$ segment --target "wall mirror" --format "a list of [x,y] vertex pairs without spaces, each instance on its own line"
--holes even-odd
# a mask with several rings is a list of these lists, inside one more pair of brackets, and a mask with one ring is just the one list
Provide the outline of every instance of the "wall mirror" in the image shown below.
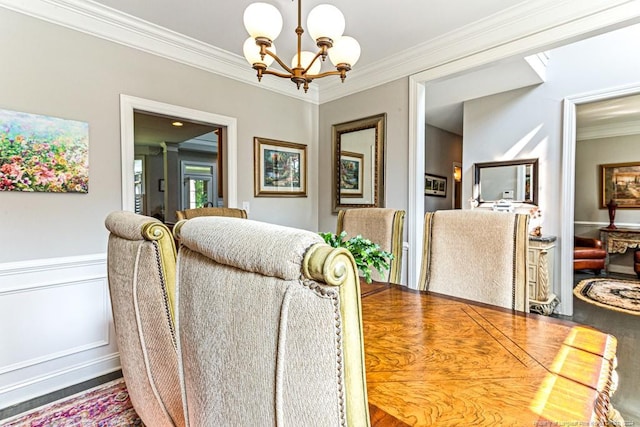
[[384,166],[386,113],[381,114],[332,126],[333,142],[333,183],[332,187],[333,211],[336,212],[341,209],[379,207],[384,207]]
[[478,203],[484,203],[505,200],[516,203],[526,203],[538,205],[538,159],[522,159],[520,160],[479,163],[474,164],[475,173],[474,188]]

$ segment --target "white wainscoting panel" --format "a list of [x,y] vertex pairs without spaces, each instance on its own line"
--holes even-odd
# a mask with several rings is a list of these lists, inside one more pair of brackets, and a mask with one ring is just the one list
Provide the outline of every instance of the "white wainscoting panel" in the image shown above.
[[0,409],[119,369],[120,365],[114,337],[106,269],[106,254],[92,255],[0,264]]

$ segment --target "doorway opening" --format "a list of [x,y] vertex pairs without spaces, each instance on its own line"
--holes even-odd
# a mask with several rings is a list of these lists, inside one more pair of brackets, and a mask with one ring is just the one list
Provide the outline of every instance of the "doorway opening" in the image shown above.
[[[209,204],[216,206],[237,207],[237,126],[235,118],[125,95],[121,95],[122,201],[122,210],[142,211],[151,216],[161,217],[165,222],[175,222],[175,211],[185,208],[188,198],[184,197],[193,181],[195,189],[199,187],[202,194],[206,179],[197,185],[194,179],[186,183],[185,178],[189,179],[206,175],[210,178],[205,196],[196,197],[196,203]],[[172,137],[153,137],[154,141],[145,143],[140,130],[152,119],[169,123],[179,121],[198,129],[191,137],[178,141]],[[186,177],[182,168],[186,163],[194,167],[208,167],[208,174],[202,173],[204,169],[199,169],[200,174],[187,170]],[[154,173],[150,173],[152,156],[159,156],[161,165],[156,164]],[[208,152],[208,161],[202,161],[200,156],[193,155],[198,152]],[[185,148],[183,153],[192,153],[181,157],[179,153],[182,143]]]

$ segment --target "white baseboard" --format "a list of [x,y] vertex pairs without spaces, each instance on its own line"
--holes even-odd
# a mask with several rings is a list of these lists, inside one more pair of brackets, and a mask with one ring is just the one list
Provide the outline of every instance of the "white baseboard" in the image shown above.
[[0,390],[0,409],[3,409],[80,383],[89,380],[117,371],[121,368],[119,353],[116,353],[73,366],[71,366],[56,372],[49,372],[39,377],[30,378],[20,383],[14,383],[7,387]]

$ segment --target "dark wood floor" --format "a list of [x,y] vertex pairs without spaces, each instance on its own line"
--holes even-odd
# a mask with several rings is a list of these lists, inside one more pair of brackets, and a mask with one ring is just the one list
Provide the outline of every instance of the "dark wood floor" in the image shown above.
[[[620,411],[628,425],[640,426],[640,363],[639,359],[640,349],[640,316],[636,316],[602,308],[585,302],[574,297],[574,314],[570,319],[576,322],[594,327],[604,332],[614,335],[618,339],[617,355],[619,363],[617,370],[620,380],[619,387],[612,399],[615,408]],[[596,277],[614,277],[627,280],[637,280],[636,276],[613,274],[596,276],[589,272],[579,272],[574,275],[574,285],[584,279]]]

